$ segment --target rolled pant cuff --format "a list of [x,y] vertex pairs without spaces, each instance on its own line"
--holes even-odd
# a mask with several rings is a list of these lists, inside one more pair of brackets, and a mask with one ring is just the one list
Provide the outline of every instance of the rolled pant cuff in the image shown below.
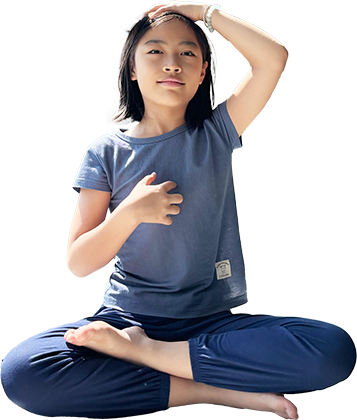
[[160,392],[160,399],[159,401],[160,407],[159,409],[160,411],[168,409],[170,392],[170,375],[168,374],[162,373],[161,379]]
[[193,378],[194,382],[202,382],[202,379],[198,361],[198,350],[197,352],[199,336],[188,340],[189,346],[189,351],[191,363]]

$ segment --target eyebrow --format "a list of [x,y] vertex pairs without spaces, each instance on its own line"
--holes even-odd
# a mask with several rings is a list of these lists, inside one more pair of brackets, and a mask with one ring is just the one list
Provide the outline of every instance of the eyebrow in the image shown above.
[[[183,41],[178,44],[179,45],[185,45],[197,48],[199,48],[197,44],[195,42],[186,40],[188,41]],[[167,46],[167,42],[166,42],[162,40],[156,39],[152,39],[145,42],[144,46],[145,45],[150,43],[159,44],[166,44]]]

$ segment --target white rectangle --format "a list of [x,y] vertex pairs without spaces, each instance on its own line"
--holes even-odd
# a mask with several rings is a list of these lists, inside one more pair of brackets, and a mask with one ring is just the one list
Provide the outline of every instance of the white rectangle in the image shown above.
[[2,3],[0,18],[0,55],[1,59],[0,74],[0,87],[21,87],[64,86],[87,87],[87,4],[85,0],[30,0],[10,0]]
[[357,173],[356,156],[357,151],[356,138],[356,124],[355,122],[357,87],[355,72],[355,66],[351,64],[352,60],[351,51],[355,50],[356,31],[357,1],[341,0],[340,3],[340,117],[340,168],[349,170],[352,175]]
[[357,179],[351,175],[263,175],[262,186],[262,226],[265,257],[268,262],[289,261],[309,262],[320,261],[349,262],[357,260],[357,219],[356,215]]

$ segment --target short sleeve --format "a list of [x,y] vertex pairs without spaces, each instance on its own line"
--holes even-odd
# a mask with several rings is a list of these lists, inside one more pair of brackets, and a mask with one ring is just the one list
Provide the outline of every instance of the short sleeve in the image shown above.
[[85,154],[76,176],[73,185],[73,189],[80,193],[80,188],[84,188],[108,192],[112,192],[109,184],[108,179],[107,173],[103,164],[100,158],[92,147],[89,147]]
[[234,149],[239,148],[243,146],[242,139],[242,135],[238,134],[234,125],[228,113],[227,108],[227,100],[226,100],[220,104],[213,110],[212,114],[212,118],[213,122],[216,126],[221,134],[228,143],[228,144],[232,153]]

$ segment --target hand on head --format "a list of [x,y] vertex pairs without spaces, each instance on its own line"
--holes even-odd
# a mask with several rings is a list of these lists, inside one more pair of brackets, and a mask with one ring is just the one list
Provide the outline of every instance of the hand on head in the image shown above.
[[204,3],[194,2],[172,2],[166,3],[158,4],[152,7],[145,12],[143,16],[147,15],[151,20],[161,13],[170,11],[172,12],[176,12],[185,16],[189,18],[195,22],[203,19],[203,12],[206,6]]

